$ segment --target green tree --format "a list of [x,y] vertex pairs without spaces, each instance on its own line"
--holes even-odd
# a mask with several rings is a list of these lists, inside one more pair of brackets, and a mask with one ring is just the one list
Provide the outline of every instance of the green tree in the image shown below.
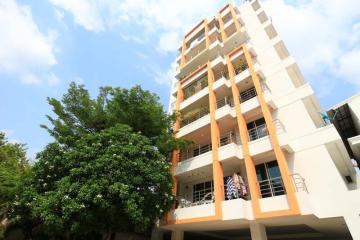
[[[0,132],[0,222],[6,222],[7,213],[9,209],[11,203],[14,201],[17,187],[29,168],[28,162],[26,156],[25,145],[17,143],[10,143],[6,138],[4,133]],[[3,228],[5,227],[0,225],[0,237]]]
[[66,239],[75,236],[94,236],[95,232],[103,236],[108,236],[117,231],[146,232],[151,228],[155,220],[162,217],[169,209],[173,201],[172,190],[172,177],[170,171],[170,164],[166,157],[171,150],[185,146],[188,142],[175,140],[171,131],[174,116],[169,116],[163,109],[157,96],[137,86],[129,90],[118,88],[105,87],[100,89],[99,97],[92,99],[85,87],[72,83],[61,101],[51,98],[47,99],[53,108],[54,116],[48,116],[52,127],[42,126],[55,138],[55,142],[47,145],[43,151],[39,153],[31,175],[19,189],[19,195],[13,205],[11,216],[19,226],[23,227],[29,238],[35,229],[48,237],[59,237],[66,233]]
[[84,134],[97,132],[114,126],[118,124],[125,124],[131,127],[135,131],[149,138],[152,144],[156,145],[161,153],[166,154],[175,148],[181,148],[189,142],[182,140],[176,140],[173,136],[171,130],[175,116],[166,114],[159,100],[158,96],[148,91],[143,90],[139,85],[129,89],[106,87],[100,88],[100,93],[96,99],[91,99],[90,95],[83,85],[79,85],[71,83],[67,93],[59,100],[52,98],[48,98],[48,102],[52,106],[55,117],[48,115],[47,117],[52,125],[52,128],[45,125],[41,125],[60,143],[70,146]]

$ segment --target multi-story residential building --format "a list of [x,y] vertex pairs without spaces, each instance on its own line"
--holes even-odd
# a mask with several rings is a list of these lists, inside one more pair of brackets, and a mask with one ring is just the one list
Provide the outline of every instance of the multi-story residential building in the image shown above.
[[[214,17],[202,20],[184,38],[179,49],[178,68],[172,85],[170,104],[171,111],[180,113],[173,130],[177,137],[193,141],[186,149],[174,151],[172,155],[172,168],[174,179],[173,193],[178,201],[159,225],[165,239],[179,240],[189,239],[360,239],[360,198],[359,181],[345,146],[334,125],[323,121],[319,104],[310,85],[305,81],[296,62],[289,54],[284,43],[278,35],[271,21],[258,1],[251,0],[239,5],[227,4]],[[306,51],[307,42],[300,46]]]

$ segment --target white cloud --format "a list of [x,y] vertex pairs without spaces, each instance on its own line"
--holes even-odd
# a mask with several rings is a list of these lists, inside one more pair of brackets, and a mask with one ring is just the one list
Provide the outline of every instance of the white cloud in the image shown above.
[[125,26],[130,23],[137,24],[141,31],[134,33],[124,32],[125,28],[121,30],[121,35],[123,39],[142,43],[148,40],[150,36],[156,36],[158,43],[157,49],[161,52],[175,51],[178,47],[180,35],[181,36],[204,17],[214,15],[217,11],[226,1],[216,1],[211,4],[206,0],[198,0],[194,1],[188,0],[179,0],[175,1],[163,0],[125,0],[121,1],[113,0],[80,0],[76,1],[70,0],[49,0],[53,5],[66,11],[72,14],[76,23],[89,31],[98,32],[110,28]]
[[38,84],[44,81],[42,75],[46,75],[50,67],[55,65],[57,63],[54,52],[54,42],[57,36],[56,31],[49,31],[46,35],[41,32],[32,18],[31,9],[27,6],[18,4],[13,0],[2,0],[0,4],[0,73],[18,77],[23,83],[30,84]]
[[158,50],[161,52],[173,52],[177,50],[175,49],[178,49],[180,41],[181,41],[180,35],[176,32],[169,32],[161,35],[159,41]]
[[155,81],[159,84],[163,84],[170,85],[175,74],[175,71],[177,63],[175,62],[173,62],[170,68],[164,72],[162,71],[155,71]]
[[104,24],[101,16],[99,12],[100,2],[95,1],[81,0],[49,0],[52,4],[69,12],[71,12],[74,18],[75,23],[83,27],[89,31],[99,32],[104,30]]
[[339,79],[350,82],[360,87],[360,68],[356,66],[356,62],[360,62],[360,57],[358,45],[360,38],[360,22],[356,22],[360,17],[360,12],[356,6],[359,6],[359,0],[348,0],[344,1],[330,0],[297,1],[295,6],[284,0],[265,0],[262,4],[266,11],[271,17],[275,27],[289,49],[291,54],[295,57],[304,73],[313,84],[317,88],[322,91],[323,97],[331,93],[334,86],[336,86],[333,79]]

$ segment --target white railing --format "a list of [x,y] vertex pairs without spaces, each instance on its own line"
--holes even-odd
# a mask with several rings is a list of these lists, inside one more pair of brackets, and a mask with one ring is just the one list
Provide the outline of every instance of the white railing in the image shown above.
[[[191,158],[196,157],[211,151],[212,149],[212,145],[213,144],[209,143],[207,144],[203,144],[193,145],[187,148],[180,151],[179,156],[179,161],[183,161]],[[239,134],[234,131],[231,131],[219,137],[219,147],[221,147],[229,144],[232,143],[240,144],[240,138]]]
[[[249,141],[253,141],[266,136],[268,135],[268,132],[266,123],[265,123],[253,128],[248,130]],[[285,128],[284,126],[279,119],[275,119],[274,118],[273,123],[277,131],[277,133],[283,133],[285,132]]]
[[232,143],[240,144],[241,143],[239,134],[233,131],[230,132],[221,136],[220,137],[219,142],[219,146],[221,147],[229,144]]
[[284,195],[286,193],[284,185],[281,177],[274,177],[276,178],[272,178],[264,180],[258,182],[259,187],[261,196],[263,198],[276,196],[280,195]]
[[228,106],[232,107],[234,106],[234,102],[232,97],[226,96],[224,98],[217,100],[217,109],[221,108],[226,105],[230,105]]
[[209,114],[209,108],[207,107],[205,107],[200,109],[195,113],[190,116],[191,117],[187,117],[181,120],[180,125],[182,127],[183,127]]
[[290,176],[292,179],[292,181],[294,185],[296,192],[304,191],[304,192],[308,193],[308,190],[306,185],[305,180],[299,173],[292,173],[294,174],[290,174]]
[[239,65],[234,68],[235,75],[237,75],[244,71],[248,69],[248,65],[245,63],[243,63]]
[[221,71],[221,72],[214,73],[214,81],[216,81],[224,77],[227,81],[229,77],[227,76],[229,76],[227,72],[225,72]]
[[214,203],[215,199],[213,192],[208,192],[210,193],[205,194],[203,198],[201,200],[193,202],[184,197],[180,196],[178,196],[176,197],[178,204],[177,208],[185,208],[194,206],[198,206],[201,205]]
[[212,149],[212,147],[211,142],[210,144],[196,145],[194,147],[194,145],[188,148],[181,150],[180,153],[179,157],[179,161],[182,161],[195,157],[211,151]]
[[253,141],[266,136],[268,135],[267,127],[265,123],[248,130],[249,141]]
[[257,96],[257,93],[255,87],[253,87],[240,93],[240,102],[242,103]]

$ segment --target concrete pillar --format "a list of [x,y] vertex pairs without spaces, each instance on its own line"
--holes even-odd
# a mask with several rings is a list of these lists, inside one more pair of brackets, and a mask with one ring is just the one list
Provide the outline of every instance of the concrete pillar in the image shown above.
[[259,223],[251,223],[250,225],[251,239],[254,240],[267,240],[266,230],[264,225]]
[[184,232],[179,230],[174,230],[176,231],[172,231],[171,238],[171,240],[183,240],[184,236]]

